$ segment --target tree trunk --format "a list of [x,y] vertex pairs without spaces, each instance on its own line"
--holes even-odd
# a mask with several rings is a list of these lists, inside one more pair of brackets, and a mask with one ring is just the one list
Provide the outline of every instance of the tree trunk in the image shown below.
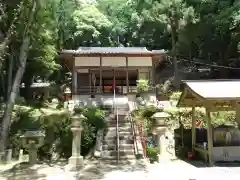
[[5,109],[1,127],[1,145],[0,152],[2,152],[5,148],[5,143],[8,135],[8,131],[10,126],[12,114],[13,109],[18,92],[21,81],[25,68],[26,64],[27,54],[29,47],[30,42],[30,38],[28,36],[26,37],[25,37],[21,46],[20,53],[20,66],[17,71],[14,81],[12,86],[10,95],[7,101],[6,107]]
[[13,51],[9,52],[11,53],[9,57],[8,71],[8,75],[7,88],[7,97],[9,97],[11,92],[12,82],[13,69],[14,59]]
[[178,67],[176,53],[176,31],[173,26],[171,31],[172,47],[172,56],[173,60],[174,72],[174,84],[176,88],[179,88],[180,82],[179,83],[180,79],[179,76]]
[[33,4],[30,12],[28,18],[29,19],[26,25],[25,30],[23,36],[23,41],[20,48],[19,63],[19,67],[16,73],[11,90],[11,92],[9,98],[8,98],[1,126],[1,139],[0,144],[1,142],[0,151],[1,152],[3,152],[5,149],[6,142],[8,135],[9,128],[10,128],[12,113],[14,106],[17,94],[18,94],[19,87],[24,73],[26,65],[27,55],[29,48],[30,43],[29,28],[30,26],[33,22],[33,18],[35,14],[36,8],[36,1],[33,1]]

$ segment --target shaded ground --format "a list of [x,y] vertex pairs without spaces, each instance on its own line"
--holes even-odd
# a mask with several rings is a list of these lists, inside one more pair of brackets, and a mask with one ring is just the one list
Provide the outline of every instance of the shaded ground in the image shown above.
[[224,180],[228,179],[235,180],[240,180],[240,167],[236,164],[232,165],[228,164],[228,166],[222,164],[215,167],[206,167],[203,163],[195,162],[191,162],[192,164],[179,160],[167,161],[160,163],[153,164],[146,166],[144,162],[140,161],[133,161],[126,164],[115,165],[105,162],[94,160],[85,160],[84,168],[77,173],[67,171],[65,167],[66,163],[62,162],[54,165],[50,165],[45,163],[32,166],[26,165],[28,164],[23,164],[16,166],[11,170],[5,172],[0,175],[0,180],[121,180],[125,179],[150,180],[168,179],[187,180]]
[[[38,180],[61,180],[65,179],[70,180],[74,179],[75,180],[81,179],[82,180],[91,180],[110,179],[114,178],[114,180],[118,176],[123,178],[124,174],[127,175],[126,178],[133,173],[142,174],[146,174],[146,168],[142,162],[138,162],[134,161],[126,164],[122,164],[116,165],[105,162],[94,160],[89,161],[85,160],[84,166],[82,170],[78,173],[70,172],[66,170],[66,163],[62,162],[58,164],[52,165],[44,163],[32,166],[22,163],[13,167],[12,169],[1,173],[0,180],[33,180],[31,179]],[[119,176],[119,172],[121,175]]]

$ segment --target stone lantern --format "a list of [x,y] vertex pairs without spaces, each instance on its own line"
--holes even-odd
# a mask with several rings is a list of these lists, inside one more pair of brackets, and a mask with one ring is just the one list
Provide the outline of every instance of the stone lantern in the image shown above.
[[72,144],[72,155],[69,159],[68,163],[69,167],[69,170],[79,170],[83,165],[83,158],[81,155],[81,133],[83,129],[82,122],[86,117],[84,116],[80,113],[75,113],[71,118],[72,122],[71,129],[73,135]]
[[64,91],[64,95],[65,101],[71,100],[71,97],[72,93],[70,88],[68,86]]
[[168,113],[164,112],[157,112],[151,117],[155,119],[155,121],[153,131],[152,133],[155,135],[157,135],[157,140],[158,146],[160,150],[160,154],[158,156],[158,160],[159,162],[165,159],[166,155],[165,138],[165,134],[167,130],[166,118],[170,116]]
[[32,164],[36,164],[37,160],[37,152],[38,148],[39,148],[44,144],[44,140],[45,134],[44,134],[40,131],[26,131],[21,137],[20,135],[22,145],[25,149],[26,148],[29,153],[29,163]]

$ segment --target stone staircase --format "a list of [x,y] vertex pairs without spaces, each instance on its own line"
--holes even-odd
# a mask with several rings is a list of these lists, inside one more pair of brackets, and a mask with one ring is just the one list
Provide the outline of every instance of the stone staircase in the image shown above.
[[[132,132],[131,121],[130,123],[127,113],[128,115],[129,109],[128,104],[124,104],[120,105],[119,104],[117,105],[118,111],[118,129],[117,126],[117,117],[116,112],[115,110],[115,114],[111,111],[110,110],[108,117],[107,115],[108,131],[102,143],[102,158],[104,159],[113,160],[117,160],[119,155],[119,161],[126,160],[131,160],[135,159],[134,142],[133,138],[132,137]],[[119,141],[118,140],[117,142],[117,137],[119,137]],[[118,134],[120,135],[117,135],[117,128],[118,130]],[[119,154],[118,156],[118,152],[119,150]]]
[[[120,161],[124,163],[137,158],[135,154],[139,154],[140,147],[136,148],[136,141],[134,142],[132,125],[128,115],[129,112],[136,108],[135,101],[135,96],[131,97],[121,95],[117,95],[115,99],[115,106],[118,110],[118,113],[112,109],[114,101],[113,100],[113,96],[107,95],[101,96],[96,96],[95,99],[92,99],[87,96],[80,96],[74,99],[80,99],[78,100],[73,100],[68,103],[68,107],[71,111],[74,107],[74,105],[79,103],[80,101],[84,103],[84,105],[91,107],[94,103],[99,105],[99,104],[103,106],[108,109],[108,114],[107,112],[106,118],[108,125],[108,130],[106,134],[102,140],[102,135],[97,136],[98,145],[99,149],[95,149],[96,155],[96,157],[100,157],[104,160],[117,161],[118,157]],[[119,135],[117,136],[117,116],[118,118],[118,131]],[[118,142],[117,137],[119,137],[119,141]]]

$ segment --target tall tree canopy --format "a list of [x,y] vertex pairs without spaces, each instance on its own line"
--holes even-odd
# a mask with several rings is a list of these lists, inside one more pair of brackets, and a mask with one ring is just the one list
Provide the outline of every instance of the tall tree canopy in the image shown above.
[[[28,87],[36,78],[48,81],[53,81],[60,83],[59,79],[62,79],[62,68],[61,63],[57,57],[58,52],[63,49],[76,49],[80,46],[145,46],[149,49],[163,49],[168,50],[169,54],[172,58],[174,66],[175,77],[178,77],[179,64],[184,60],[189,61],[188,66],[200,64],[206,64],[220,71],[216,77],[227,78],[235,77],[239,78],[239,71],[240,65],[239,61],[240,43],[240,4],[238,0],[113,0],[15,0],[11,1],[7,0],[0,1],[0,94],[9,103],[5,111],[4,122],[9,121],[12,107],[14,104],[17,92],[22,82]],[[8,127],[6,125],[5,133]]]

